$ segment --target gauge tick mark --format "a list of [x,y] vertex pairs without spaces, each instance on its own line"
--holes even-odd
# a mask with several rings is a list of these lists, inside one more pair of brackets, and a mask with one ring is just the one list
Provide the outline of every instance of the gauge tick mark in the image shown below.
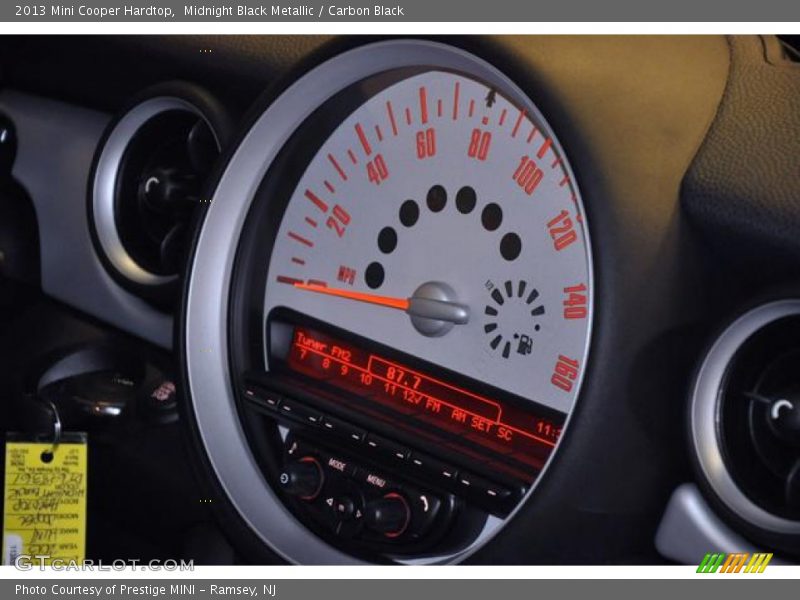
[[501,114],[498,125],[502,127],[504,124],[507,114],[507,109],[503,109],[502,113]]
[[300,243],[309,247],[313,247],[315,243],[294,232],[291,231],[287,234],[290,238]]
[[390,101],[387,101],[386,104],[387,111],[391,126],[394,137],[398,135],[398,130],[392,106]]
[[421,115],[421,121],[423,125],[427,124],[428,120],[428,116],[427,95],[426,89],[423,85],[419,90],[420,111]]
[[363,130],[362,125],[359,123],[355,125],[355,129],[359,140],[364,150],[366,155],[368,156],[373,152],[370,145]]
[[540,147],[537,153],[537,158],[542,159],[546,155],[552,144],[551,138],[546,138]]
[[525,109],[521,109],[520,111],[511,135],[512,138],[515,138],[518,132],[526,113]]
[[302,284],[303,282],[302,280],[286,276],[278,275],[275,280],[279,283],[291,285],[293,286],[298,284]]
[[305,197],[311,201],[318,209],[324,213],[327,213],[328,209],[328,205],[315,194],[310,190],[307,189],[305,192]]
[[332,154],[328,154],[327,157],[338,173],[340,177],[343,181],[347,181],[347,176],[345,172],[339,164],[338,162]]

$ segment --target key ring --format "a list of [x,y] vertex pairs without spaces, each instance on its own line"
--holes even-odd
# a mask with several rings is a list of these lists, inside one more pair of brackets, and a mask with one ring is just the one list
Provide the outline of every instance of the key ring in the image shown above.
[[58,410],[52,400],[45,398],[39,398],[39,400],[48,406],[53,416],[53,427],[52,446],[49,452],[52,454],[60,443],[62,435],[62,424]]

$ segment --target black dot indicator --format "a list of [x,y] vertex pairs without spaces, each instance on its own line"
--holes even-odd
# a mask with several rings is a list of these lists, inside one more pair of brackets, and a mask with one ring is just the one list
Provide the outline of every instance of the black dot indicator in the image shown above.
[[378,248],[385,254],[389,254],[394,251],[397,245],[397,240],[398,240],[396,231],[391,227],[385,227],[380,232],[378,236]]
[[456,197],[456,204],[457,210],[463,214],[468,214],[472,212],[476,206],[477,200],[475,191],[472,187],[466,186],[458,190]]
[[365,279],[366,283],[371,289],[375,289],[381,286],[385,277],[385,273],[382,265],[377,262],[371,262],[368,266],[365,272]]
[[441,212],[445,208],[447,200],[447,194],[445,189],[440,185],[432,186],[428,192],[426,200],[428,208],[435,213]]
[[483,227],[488,231],[494,231],[499,228],[502,223],[503,216],[501,207],[495,203],[491,203],[486,205],[482,211],[481,220]]
[[520,237],[514,233],[507,233],[502,237],[500,244],[500,252],[504,259],[511,261],[515,260],[521,252],[522,246]]
[[399,214],[400,222],[406,227],[412,227],[418,222],[420,212],[418,204],[414,200],[408,199],[401,205]]

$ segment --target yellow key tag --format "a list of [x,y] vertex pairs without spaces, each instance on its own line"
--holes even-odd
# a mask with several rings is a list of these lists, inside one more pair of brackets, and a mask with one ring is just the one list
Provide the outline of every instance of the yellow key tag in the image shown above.
[[6,445],[3,527],[3,565],[11,565],[19,555],[27,555],[38,564],[52,564],[53,560],[67,561],[84,561],[86,532],[87,456],[87,443],[85,434],[70,433],[63,435],[58,445],[27,441],[9,436]]

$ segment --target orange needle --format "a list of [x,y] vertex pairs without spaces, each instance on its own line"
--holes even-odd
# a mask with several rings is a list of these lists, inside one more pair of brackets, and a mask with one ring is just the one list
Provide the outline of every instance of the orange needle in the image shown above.
[[313,284],[299,282],[294,284],[295,287],[302,290],[344,298],[366,303],[407,311],[409,308],[410,303],[409,299],[377,295],[345,289],[335,288]]

